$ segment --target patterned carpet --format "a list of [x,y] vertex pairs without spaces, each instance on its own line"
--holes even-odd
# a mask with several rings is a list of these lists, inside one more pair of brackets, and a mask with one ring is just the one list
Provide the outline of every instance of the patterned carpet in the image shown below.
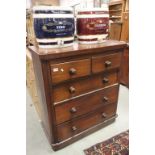
[[84,151],[86,155],[129,155],[129,131],[124,131],[126,132],[123,132],[103,142],[97,144],[85,150]]

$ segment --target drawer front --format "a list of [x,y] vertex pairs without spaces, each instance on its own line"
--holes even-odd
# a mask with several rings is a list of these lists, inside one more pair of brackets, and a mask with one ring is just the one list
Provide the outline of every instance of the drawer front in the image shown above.
[[65,102],[61,104],[56,105],[55,110],[56,114],[56,118],[57,124],[63,123],[64,122],[81,115],[86,114],[98,108],[106,105],[111,104],[115,102],[117,102],[118,92],[118,85],[112,87],[104,89],[94,93],[80,97],[76,99],[71,100],[67,102]]
[[121,62],[121,58],[122,54],[120,53],[116,53],[118,54],[112,54],[105,56],[101,56],[93,57],[92,60],[92,72],[95,73],[101,72],[104,71],[115,68],[120,67]]
[[90,74],[91,70],[91,64],[90,59],[85,59],[83,60],[73,61],[64,63],[56,64],[52,64],[51,67],[51,71],[52,81],[54,84],[57,83],[67,80],[72,79],[78,77],[80,77],[85,76]]
[[89,78],[83,79],[73,82],[71,82],[56,86],[55,88],[54,86],[53,92],[54,102],[56,102],[63,101],[63,100],[71,98],[82,94],[87,93],[94,90],[115,84],[116,83],[118,83],[118,79],[117,72],[113,72],[109,73],[100,75],[93,76]]
[[107,119],[115,115],[116,113],[116,106],[117,108],[116,104],[112,104],[108,105],[98,109],[99,110],[94,111],[94,113],[80,119],[78,119],[74,121],[57,126],[58,137],[58,141],[61,141],[73,136],[93,126],[105,121]]

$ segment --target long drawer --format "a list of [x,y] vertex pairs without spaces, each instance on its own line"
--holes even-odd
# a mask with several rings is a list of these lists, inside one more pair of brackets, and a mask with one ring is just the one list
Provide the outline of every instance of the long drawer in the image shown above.
[[61,141],[73,136],[93,126],[105,121],[106,120],[111,117],[115,115],[116,113],[116,109],[117,105],[115,104],[110,104],[105,106],[104,106],[95,111],[91,114],[86,117],[81,118],[74,121],[68,122],[70,123],[65,123],[61,125],[57,126],[58,140],[59,141]]
[[91,94],[80,97],[76,99],[71,100],[67,102],[62,103],[55,106],[56,120],[57,124],[59,124],[74,118],[81,115],[89,113],[89,112],[94,110],[104,105],[112,104],[113,103],[117,101],[118,93],[118,85],[115,85],[115,86],[104,89]]
[[72,61],[63,63],[55,64],[51,64],[51,71],[52,81],[54,84],[64,81],[79,77],[82,77],[90,74],[91,70],[91,63],[90,59],[84,59],[82,60]]
[[112,54],[104,56],[100,56],[92,57],[92,72],[95,73],[106,71],[111,69],[120,67],[121,63],[121,59],[122,53],[118,53],[116,54]]
[[87,78],[72,82],[70,82],[56,86],[53,90],[53,94],[54,102],[56,102],[63,101],[63,100],[72,98],[79,95],[87,93],[91,91],[96,90],[100,88],[104,88],[104,87],[112,85],[116,83],[118,83],[118,79],[117,72],[108,72],[110,73],[105,73],[101,75],[97,75]]

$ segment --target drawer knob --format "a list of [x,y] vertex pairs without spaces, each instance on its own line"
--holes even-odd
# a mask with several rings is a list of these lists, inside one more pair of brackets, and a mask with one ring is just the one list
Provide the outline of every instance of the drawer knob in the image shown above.
[[105,65],[106,67],[110,67],[112,63],[111,61],[105,61]]
[[69,92],[72,93],[70,94],[75,93],[75,89],[72,85],[69,89]]
[[71,68],[69,71],[70,75],[75,75],[76,73],[76,69],[75,68]]
[[108,83],[109,81],[109,79],[108,78],[104,78],[103,81],[103,83]]
[[78,130],[77,129],[76,126],[73,126],[72,129],[74,131]]
[[103,99],[104,102],[108,102],[109,98],[108,100],[108,97],[105,96]]
[[76,113],[77,111],[75,107],[72,107],[70,111],[72,113]]
[[107,117],[107,114],[106,113],[102,113],[102,117],[105,118]]

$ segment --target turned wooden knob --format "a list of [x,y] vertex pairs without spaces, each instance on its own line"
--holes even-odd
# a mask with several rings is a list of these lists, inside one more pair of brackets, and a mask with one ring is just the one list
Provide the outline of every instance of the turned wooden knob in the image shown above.
[[104,102],[108,102],[109,98],[108,100],[108,97],[105,96],[103,99]]
[[69,92],[72,93],[70,94],[75,93],[75,89],[72,85],[69,89]]
[[73,126],[72,129],[72,131],[76,131],[77,130],[76,126]]
[[112,63],[112,62],[107,60],[106,62],[105,60],[105,67],[110,67]]
[[107,117],[107,114],[106,113],[102,113],[102,117],[105,118]]
[[108,78],[104,78],[103,81],[103,83],[108,83],[109,81],[109,79]]
[[76,113],[77,111],[75,107],[72,107],[70,111],[72,113]]
[[71,68],[69,71],[70,75],[75,75],[76,73],[76,69],[75,68]]

